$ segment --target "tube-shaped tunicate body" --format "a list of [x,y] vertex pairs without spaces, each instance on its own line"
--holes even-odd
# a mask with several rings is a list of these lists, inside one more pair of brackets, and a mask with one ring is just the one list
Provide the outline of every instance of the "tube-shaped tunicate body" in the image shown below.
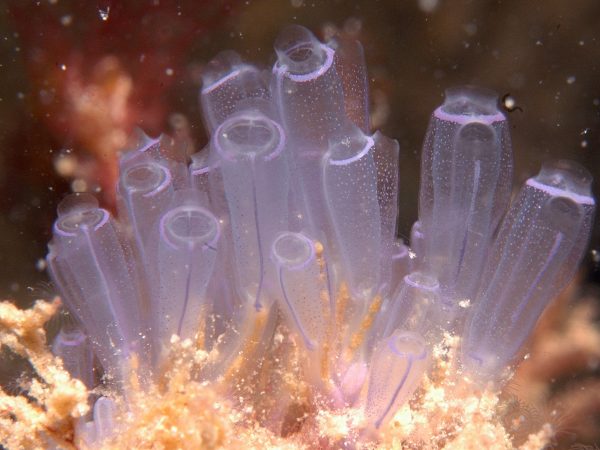
[[153,334],[163,346],[168,344],[172,335],[177,335],[183,338],[193,338],[200,329],[204,310],[208,307],[206,299],[206,291],[214,269],[220,232],[217,219],[211,212],[200,206],[189,194],[188,199],[179,202],[177,206],[165,212],[160,221],[160,236],[158,248],[158,295],[153,306],[153,316],[157,319],[156,328]]
[[118,188],[119,210],[121,219],[130,226],[130,233],[135,240],[142,258],[146,258],[145,252],[149,239],[154,237],[158,221],[162,213],[169,205],[173,197],[173,189],[171,173],[167,167],[160,163],[148,158],[144,158],[145,160],[128,166],[121,172]]
[[392,256],[395,252],[396,226],[398,211],[398,188],[399,146],[398,142],[385,136],[377,131],[373,136],[374,148],[372,153],[377,175],[377,198],[381,223],[380,230],[381,241],[380,254],[380,277],[379,281],[382,286],[381,292],[392,293],[391,289],[392,265],[393,267]]
[[463,87],[447,90],[445,103],[433,113],[423,148],[419,210],[419,221],[426,238],[426,243],[423,262],[426,269],[438,278],[443,292],[457,299],[472,299],[476,291],[481,271],[492,236],[509,201],[512,176],[512,159],[507,120],[497,107],[497,99],[494,93],[473,87]]
[[323,188],[334,235],[335,246],[342,272],[342,277],[348,284],[354,298],[368,301],[374,296],[379,286],[381,265],[381,218],[378,200],[377,177],[377,168],[373,157],[374,143],[373,137],[366,136],[357,128],[353,127],[347,137],[333,144],[326,155],[323,166]]
[[420,272],[412,272],[404,277],[398,288],[395,298],[393,298],[386,314],[387,322],[382,336],[385,337],[391,336],[396,329],[403,329],[424,334],[430,323],[432,316],[436,314],[441,305],[440,291],[438,281],[433,277],[427,274]]
[[289,199],[288,170],[286,160],[283,152],[287,145],[285,133],[280,125],[259,112],[252,110],[248,110],[230,117],[217,130],[212,138],[211,150],[218,161],[229,213],[238,286],[241,295],[251,301],[258,308],[270,303],[274,299],[265,291],[274,289],[277,285],[275,271],[269,257],[273,242],[278,234],[288,229]]
[[[58,288],[65,303],[84,326],[96,353],[106,371],[118,368],[122,369],[131,353],[144,351],[139,342],[144,328],[141,322],[139,298],[133,269],[118,235],[114,222],[107,211],[98,207],[94,198],[87,195],[74,195],[66,198],[59,206],[59,217],[54,225],[53,237],[47,259],[51,277]],[[119,379],[123,373],[110,373]]]
[[315,151],[314,147],[324,149],[329,140],[346,122],[343,87],[334,64],[334,50],[321,42],[306,28],[296,25],[290,25],[281,32],[275,44],[278,60],[273,69],[274,77],[274,97],[284,126],[290,135],[290,139],[303,142],[305,147],[297,151],[306,152]]
[[82,381],[87,388],[91,389],[95,386],[94,373],[94,357],[89,340],[84,331],[73,324],[68,326],[63,326],[58,334],[54,339],[52,346],[52,353],[56,356],[61,358],[64,367],[73,377]]
[[591,195],[591,177],[587,170],[573,162],[559,161],[551,164],[545,164],[539,174],[526,182],[503,222],[487,263],[483,276],[484,282],[479,292],[472,317],[465,328],[462,355],[464,365],[472,372],[485,380],[493,378],[511,361],[529,335],[540,315],[550,300],[556,296],[572,278],[584,254],[589,238],[595,203]]
[[349,121],[345,114],[343,85],[337,73],[334,61],[334,50],[316,39],[314,35],[304,27],[293,25],[285,28],[276,41],[275,48],[278,58],[273,70],[272,90],[275,105],[289,141],[290,155],[296,175],[299,191],[297,197],[312,228],[312,233],[320,238],[327,233],[327,221],[321,175],[322,158],[329,146],[329,140],[339,138],[342,129]]
[[320,269],[316,259],[314,244],[312,240],[302,233],[285,232],[279,235],[273,244],[271,256],[276,266],[281,290],[281,309],[284,313],[288,322],[301,338],[304,345],[310,351],[317,350],[323,343],[327,325],[326,319],[330,314],[330,306],[328,302],[323,300],[321,292],[326,286],[319,286],[319,273]]
[[268,82],[268,75],[251,65],[244,63],[236,52],[227,51],[219,54],[209,63],[202,76],[203,84],[200,97],[204,120],[207,130],[211,134],[230,116],[250,106],[260,109],[264,113],[268,114],[272,109],[270,101],[270,92]]
[[368,420],[377,430],[389,420],[398,409],[413,393],[418,386],[423,374],[427,368],[428,360],[428,352],[425,342],[421,336],[410,332],[396,331],[393,335],[379,342],[374,350],[370,364],[369,379],[365,415]]

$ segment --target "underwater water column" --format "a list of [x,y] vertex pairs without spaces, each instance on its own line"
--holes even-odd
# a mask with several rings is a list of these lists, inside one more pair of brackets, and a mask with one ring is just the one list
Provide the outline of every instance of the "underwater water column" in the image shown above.
[[[118,395],[125,396],[124,409],[130,406],[122,382],[133,358],[141,361],[140,380],[149,387],[162,383],[177,350],[193,348],[201,364],[190,373],[190,380],[216,389],[225,400],[239,406],[251,410],[268,396],[269,388],[284,396],[295,382],[303,387],[311,412],[322,407],[335,414],[355,410],[365,415],[356,439],[383,430],[433,370],[432,358],[442,341],[461,342],[455,375],[498,387],[507,380],[504,376],[546,306],[572,278],[585,251],[596,204],[590,192],[591,178],[584,169],[565,161],[545,165],[510,204],[513,164],[508,122],[492,92],[469,86],[447,90],[445,102],[433,112],[423,149],[419,214],[410,231],[410,242],[404,242],[397,233],[399,158],[398,142],[370,129],[364,60],[360,43],[338,40],[322,43],[307,29],[295,25],[285,29],[275,43],[276,63],[268,71],[244,61],[236,53],[223,53],[206,66],[200,97],[209,142],[187,161],[169,155],[175,145],[169,137],[142,138],[137,146],[122,154],[116,218],[89,195],[70,196],[60,207],[47,257],[50,274],[75,322],[59,332],[53,347],[73,375],[113,389],[94,405],[94,422],[84,426],[104,436],[114,421]],[[283,399],[264,426],[281,431],[285,409],[297,400]],[[100,382],[94,378],[94,357],[109,376]],[[277,365],[291,365],[293,376]]]

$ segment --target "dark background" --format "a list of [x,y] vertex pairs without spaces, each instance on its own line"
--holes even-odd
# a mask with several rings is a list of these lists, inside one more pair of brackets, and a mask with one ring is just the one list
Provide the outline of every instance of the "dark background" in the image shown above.
[[[510,94],[518,108],[507,113],[512,123],[516,185],[537,172],[542,162],[555,157],[579,160],[600,181],[600,3],[596,0],[493,1],[441,0],[374,1],[260,0],[237,1],[141,0],[124,2],[76,0],[16,0],[0,5],[0,298],[13,298],[23,304],[52,293],[40,260],[44,258],[57,203],[71,188],[71,181],[56,174],[56,156],[68,152],[85,161],[112,157],[94,146],[94,128],[86,131],[86,119],[65,100],[72,84],[98,84],[98,62],[109,56],[132,85],[122,117],[115,122],[118,129],[129,132],[136,123],[152,134],[171,129],[176,112],[189,121],[189,130],[197,150],[205,144],[197,100],[201,67],[220,50],[234,49],[248,59],[269,66],[274,60],[272,43],[283,25],[296,22],[310,28],[321,37],[336,29],[355,36],[363,42],[368,63],[376,126],[401,142],[400,234],[406,236],[417,214],[419,155],[430,112],[442,101],[445,88],[461,84],[476,84],[495,89],[501,97]],[[589,280],[597,276],[594,250],[600,250],[600,230],[597,220],[585,268]],[[106,175],[105,168],[93,166],[85,173],[89,183]],[[106,83],[108,93],[115,85]]]

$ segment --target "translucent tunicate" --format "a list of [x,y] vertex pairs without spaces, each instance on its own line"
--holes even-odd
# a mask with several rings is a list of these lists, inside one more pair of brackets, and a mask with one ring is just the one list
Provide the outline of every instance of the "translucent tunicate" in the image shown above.
[[531,331],[548,302],[560,292],[572,278],[584,254],[588,242],[595,204],[591,194],[591,177],[587,170],[573,162],[567,160],[544,165],[538,176],[528,179],[504,219],[483,274],[483,282],[476,301],[474,312],[464,331],[463,361],[467,368],[479,378],[490,379],[497,378],[502,369],[512,360]]
[[426,239],[426,243],[423,254],[422,267],[436,276],[445,295],[454,298],[456,302],[465,299],[472,299],[477,289],[480,273],[495,229],[509,201],[512,176],[512,159],[507,120],[497,107],[497,98],[493,92],[474,87],[461,87],[447,90],[445,103],[433,113],[423,148],[419,208],[419,222]]
[[393,414],[413,393],[418,386],[422,376],[427,368],[428,352],[424,340],[418,335],[413,333],[397,331],[391,336],[381,341],[375,348],[370,364],[368,392],[365,413],[368,421],[377,429],[390,420]]

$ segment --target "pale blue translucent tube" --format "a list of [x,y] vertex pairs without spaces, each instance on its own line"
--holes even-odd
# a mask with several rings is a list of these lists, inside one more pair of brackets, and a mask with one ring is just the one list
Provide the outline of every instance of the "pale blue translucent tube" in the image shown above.
[[412,272],[404,277],[398,288],[396,295],[392,300],[385,315],[387,321],[382,336],[385,337],[392,335],[395,330],[400,329],[416,332],[424,335],[431,324],[432,320],[432,316],[437,314],[438,310],[441,306],[441,299],[439,285],[438,281],[433,277],[421,272]]
[[55,338],[52,345],[52,351],[54,355],[61,358],[64,367],[71,375],[71,376],[80,380],[85,384],[87,388],[91,389],[95,386],[94,371],[94,357],[89,339],[83,331],[75,325],[63,326]]
[[231,225],[235,263],[235,269],[241,295],[250,301],[258,308],[269,304],[274,300],[265,290],[274,290],[277,285],[274,267],[269,258],[271,247],[277,235],[288,229],[289,215],[289,174],[284,153],[286,146],[286,136],[281,125],[259,112],[252,110],[248,110],[230,117],[218,128],[213,137],[211,149],[219,163]]
[[168,207],[172,200],[174,192],[171,173],[167,167],[160,163],[148,158],[143,158],[142,161],[126,165],[123,169],[120,177],[117,194],[119,211],[119,215],[122,221],[127,224],[129,233],[136,242],[142,258],[145,259],[145,250],[148,244],[148,240],[155,237],[155,232],[159,218],[164,210]]
[[243,63],[240,56],[236,53],[231,51],[227,51],[219,54],[208,64],[202,76],[203,82],[200,98],[206,130],[211,134],[231,115],[244,109],[250,105],[269,115],[272,110],[268,78],[268,74],[249,64]]
[[419,222],[427,239],[423,260],[426,269],[438,278],[443,292],[457,299],[472,299],[476,291],[482,266],[494,231],[509,201],[512,176],[512,157],[506,117],[498,109],[495,93],[469,86],[447,90],[445,103],[433,113],[423,148],[419,213]]
[[483,275],[484,282],[478,295],[473,314],[465,329],[462,352],[464,365],[474,374],[485,380],[497,377],[501,371],[514,357],[532,330],[538,318],[548,303],[561,291],[574,275],[588,243],[595,204],[591,194],[591,176],[584,168],[573,162],[559,161],[551,164],[545,164],[538,175],[528,180],[510,209],[502,224]]
[[274,81],[273,94],[284,126],[293,140],[298,139],[305,143],[306,148],[297,150],[303,152],[314,151],[314,147],[323,148],[327,145],[328,139],[339,131],[346,121],[343,86],[335,67],[334,60],[335,51],[321,42],[306,28],[296,25],[290,25],[281,32],[274,44],[278,60],[273,69]]
[[67,197],[59,206],[59,216],[54,226],[53,239],[49,246],[48,264],[51,275],[58,288],[65,303],[85,327],[94,349],[106,371],[119,380],[123,375],[122,370],[132,352],[144,355],[146,350],[140,344],[143,327],[141,322],[140,309],[136,279],[132,265],[120,240],[114,222],[107,211],[97,207],[97,200],[86,194]]
[[418,386],[427,367],[428,361],[428,352],[425,342],[422,337],[415,333],[396,331],[393,335],[379,342],[376,346],[372,356],[370,364],[368,389],[365,410],[365,415],[368,421],[377,429],[389,421],[402,404],[410,397]]
[[377,170],[373,154],[375,143],[372,137],[366,136],[357,128],[353,127],[348,135],[342,140],[335,142],[326,154],[323,169],[323,189],[333,230],[336,253],[339,257],[339,263],[341,267],[342,277],[347,283],[354,298],[369,301],[376,294],[380,280],[382,237],[382,220],[378,201]]
[[377,174],[377,198],[381,222],[380,229],[381,242],[380,253],[381,257],[380,270],[380,292],[391,293],[392,275],[393,262],[392,257],[395,251],[396,237],[396,225],[398,213],[398,194],[399,146],[398,142],[385,136],[377,131],[373,136],[374,148],[372,152]]
[[173,334],[185,339],[194,337],[201,327],[201,320],[206,318],[209,307],[206,297],[207,288],[214,269],[220,232],[217,219],[212,213],[200,206],[196,198],[190,194],[196,194],[190,190],[184,200],[176,202],[177,206],[167,211],[160,220],[160,236],[157,253],[158,295],[153,303],[152,314],[156,320],[154,334],[160,344],[167,347]]
[[274,45],[278,59],[273,68],[272,86],[273,98],[279,116],[288,138],[291,159],[297,178],[298,192],[297,197],[314,235],[322,238],[328,229],[322,182],[322,159],[329,146],[330,139],[339,139],[342,134],[342,129],[349,121],[345,113],[345,102],[342,82],[338,75],[334,62],[334,50],[316,39],[314,35],[304,27],[292,25],[282,31]]
[[320,294],[324,286],[319,286],[319,277],[320,269],[316,259],[313,241],[305,235],[301,233],[286,232],[279,235],[273,244],[271,256],[276,266],[281,291],[280,300],[280,305],[291,328],[297,333],[305,347],[310,351],[315,351],[323,344],[327,328],[327,318],[330,314],[330,303],[324,303]]

